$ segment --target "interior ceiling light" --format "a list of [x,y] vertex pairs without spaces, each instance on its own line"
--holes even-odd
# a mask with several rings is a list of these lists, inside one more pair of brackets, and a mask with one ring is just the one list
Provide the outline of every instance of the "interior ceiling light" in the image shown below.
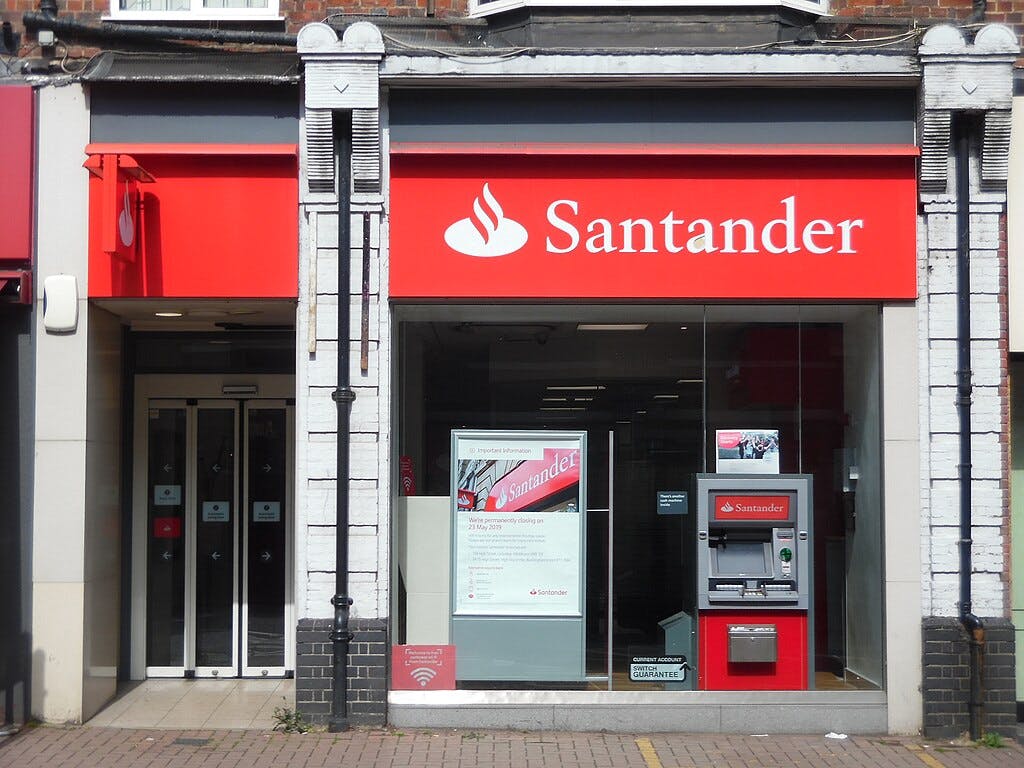
[[569,398],[565,397],[543,397],[542,400],[544,402],[567,402]]
[[182,317],[184,313],[177,311],[160,311],[153,314],[157,317],[168,318],[175,318]]
[[692,378],[688,379],[679,379],[675,382],[678,384],[688,384],[703,383],[703,379],[699,378]]
[[585,397],[575,396],[573,399],[574,402],[592,402],[595,398],[591,396],[589,397]]
[[672,400],[679,399],[679,394],[654,394],[654,399],[668,400]]
[[548,406],[546,407],[541,407],[540,410],[543,411],[559,411],[564,412],[568,411],[577,412],[587,410],[583,407],[552,406]]
[[683,331],[684,331],[688,330],[688,326],[687,326],[683,325],[685,326],[680,326],[680,330]]
[[623,323],[619,324],[609,323],[581,323],[577,325],[577,331],[643,331],[648,327],[648,323]]
[[605,389],[605,385],[547,385],[545,389],[555,391],[600,391]]

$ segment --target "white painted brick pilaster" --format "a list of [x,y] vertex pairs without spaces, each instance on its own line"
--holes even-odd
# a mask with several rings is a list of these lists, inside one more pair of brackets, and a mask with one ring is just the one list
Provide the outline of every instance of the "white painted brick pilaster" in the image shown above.
[[[306,263],[299,322],[306,325],[298,357],[299,368],[297,442],[304,458],[296,483],[303,500],[303,531],[298,535],[305,569],[295,577],[304,585],[305,617],[330,617],[330,598],[334,591],[337,428],[337,410],[332,395],[337,385],[339,288],[343,296],[340,306],[349,313],[350,338],[340,342],[348,344],[350,385],[357,395],[351,409],[349,478],[341,478],[349,494],[349,582],[353,617],[374,618],[387,614],[386,560],[382,568],[379,548],[381,536],[387,541],[387,505],[382,503],[382,436],[388,433],[387,383],[391,372],[381,368],[381,308],[380,228],[382,201],[379,189],[380,146],[375,128],[380,97],[378,70],[384,51],[380,32],[372,25],[360,21],[347,27],[341,39],[325,24],[309,24],[299,32],[298,49],[306,70],[305,109],[353,112],[353,172],[358,189],[304,198],[306,215],[316,212],[316,223],[301,254]],[[349,196],[348,242],[341,242],[337,195]],[[369,320],[366,368],[361,364],[363,312]],[[369,259],[368,308],[363,307],[363,259]],[[348,259],[349,285],[339,286],[340,259]],[[369,212],[369,249],[362,248],[365,213]]]
[[[919,51],[923,67],[922,123],[933,130],[921,151],[930,156],[921,163],[930,169],[928,191],[920,195],[926,220],[919,255],[927,267],[921,273],[919,308],[922,318],[920,377],[922,445],[927,447],[922,476],[923,535],[922,592],[924,615],[956,616],[959,596],[959,412],[957,402],[956,214],[958,207],[970,206],[971,348],[972,395],[971,416],[973,609],[980,616],[1002,615],[1007,567],[1003,557],[1003,527],[1006,513],[1003,468],[1001,337],[1003,333],[999,300],[1004,289],[998,254],[1006,193],[995,170],[1005,165],[1005,141],[983,141],[985,176],[982,180],[982,159],[975,149],[970,162],[972,178],[970,200],[955,200],[954,168],[948,142],[934,132],[945,123],[941,116],[966,111],[990,114],[1010,108],[1013,61],[1019,51],[1015,35],[1005,27],[990,24],[970,42],[953,26],[941,25],[926,33]],[[941,189],[942,165],[946,164],[948,184]]]

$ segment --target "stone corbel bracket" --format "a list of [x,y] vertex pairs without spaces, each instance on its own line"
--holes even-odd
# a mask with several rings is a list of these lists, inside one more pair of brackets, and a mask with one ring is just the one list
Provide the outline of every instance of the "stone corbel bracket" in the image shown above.
[[953,116],[956,112],[983,115],[983,136],[981,160],[981,187],[993,191],[1005,190],[1008,172],[1012,91],[1012,67],[1020,51],[1015,33],[1009,28],[999,24],[986,25],[977,32],[972,43],[968,43],[961,29],[945,24],[933,27],[924,35],[918,52],[922,66],[922,105],[920,121],[921,164],[920,183],[922,193],[947,194],[951,192],[949,186]]
[[379,68],[385,52],[382,35],[376,26],[368,22],[356,22],[346,28],[340,40],[333,28],[321,22],[304,26],[298,33],[297,50],[304,63],[304,128],[301,142],[305,180],[303,187],[305,202],[324,202],[337,197],[334,138],[334,112],[341,111],[351,112],[352,148],[351,193],[377,194],[381,189],[381,143],[379,125]]

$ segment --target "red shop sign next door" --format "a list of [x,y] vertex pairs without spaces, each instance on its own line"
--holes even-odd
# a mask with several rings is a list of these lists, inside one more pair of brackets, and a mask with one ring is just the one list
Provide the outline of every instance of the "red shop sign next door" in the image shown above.
[[822,155],[791,156],[397,155],[392,158],[390,293],[394,298],[562,298],[864,300],[916,298],[916,165],[911,149],[894,153],[854,157]]
[[93,144],[86,148],[90,158],[85,165],[90,169],[89,295],[93,298],[296,298],[298,290],[298,188],[297,147],[290,145],[121,145]]

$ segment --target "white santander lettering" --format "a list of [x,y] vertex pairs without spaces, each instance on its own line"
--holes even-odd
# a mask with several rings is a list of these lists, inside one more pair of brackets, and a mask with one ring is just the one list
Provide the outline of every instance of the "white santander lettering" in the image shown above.
[[[714,240],[713,227],[710,221],[706,219],[697,219],[690,223],[686,231],[695,235],[687,241],[687,249],[692,253],[705,252],[710,253],[715,252],[719,249],[714,246]],[[696,234],[696,230],[699,226],[701,230],[700,234]]]
[[702,253],[745,254],[792,254],[803,250],[814,255],[859,253],[855,241],[856,233],[865,229],[864,220],[853,218],[835,221],[818,218],[802,221],[799,215],[797,196],[791,195],[779,200],[782,215],[765,222],[738,217],[715,221],[705,218],[684,219],[673,210],[655,223],[649,218],[626,218],[616,222],[604,217],[581,217],[579,201],[564,199],[553,201],[547,208],[547,221],[556,232],[545,239],[548,253],[568,254],[581,246],[582,232],[586,233],[585,250],[591,254],[642,253],[698,254]]
[[[791,196],[781,200],[785,210],[784,218],[776,219],[766,224],[762,232],[762,241],[765,249],[771,253],[796,252],[797,248],[795,241],[795,197]],[[785,245],[779,246],[775,245],[772,239],[772,230],[781,225],[785,235]]]
[[558,200],[551,203],[547,210],[547,219],[554,227],[570,237],[569,245],[564,248],[556,247],[549,236],[546,240],[547,251],[554,253],[568,253],[576,249],[579,244],[580,237],[579,232],[574,226],[558,216],[555,209],[559,206],[568,206],[574,214],[578,214],[578,203],[570,200]]
[[675,226],[684,224],[684,220],[674,218],[674,211],[669,213],[666,217],[659,222],[663,225],[664,231],[664,240],[665,250],[671,253],[678,253],[684,250],[685,246],[677,246],[675,243]]
[[597,253],[601,251],[610,253],[615,251],[614,241],[611,222],[606,219],[596,219],[587,226],[588,233],[594,233],[596,229],[598,231],[587,239],[586,246],[587,251],[591,253]]
[[842,233],[842,246],[838,252],[841,253],[856,253],[856,250],[852,248],[851,241],[852,237],[851,230],[855,227],[863,230],[864,224],[863,220],[858,219],[854,220],[846,220],[839,222],[839,227]]
[[754,235],[754,228],[751,221],[744,219],[731,219],[722,222],[722,226],[724,234],[724,242],[722,250],[723,253],[737,253],[734,243],[734,236],[737,228],[741,228],[744,233],[745,248],[741,251],[745,253],[757,253],[757,249],[753,247]]
[[643,219],[628,219],[621,222],[621,227],[623,231],[623,239],[624,243],[622,251],[626,253],[633,253],[637,251],[633,246],[633,232],[638,225],[643,231],[644,235],[644,246],[641,250],[642,252],[653,253],[657,252],[653,245],[654,239],[654,228],[650,221]]

